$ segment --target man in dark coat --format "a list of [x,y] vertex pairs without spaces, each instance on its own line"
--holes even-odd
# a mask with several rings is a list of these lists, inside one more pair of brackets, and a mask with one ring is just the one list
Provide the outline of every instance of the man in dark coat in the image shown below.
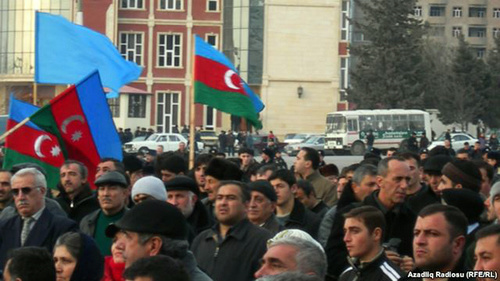
[[214,227],[203,232],[194,239],[191,248],[201,269],[205,272],[213,279],[219,281],[249,281],[254,280],[253,275],[259,268],[259,262],[266,251],[266,243],[268,239],[272,237],[271,233],[264,229],[254,225],[247,219],[246,213],[250,196],[247,186],[243,183],[236,181],[224,182],[218,189],[215,212],[218,222]]
[[78,229],[76,223],[69,219],[59,216],[53,215],[45,206],[45,202],[44,197],[47,190],[47,184],[44,176],[41,172],[34,168],[26,168],[17,172],[11,179],[12,189],[16,207],[18,214],[11,218],[0,221],[0,268],[4,267],[9,250],[25,246],[34,246],[43,247],[52,252],[56,239],[61,235],[70,231],[75,231]]
[[296,179],[290,170],[277,170],[269,177],[269,181],[276,191],[277,197],[277,205],[276,216],[281,225],[282,225],[287,229],[299,229],[306,232],[316,239],[318,235],[319,225],[321,221],[319,217],[311,211],[306,208],[298,199],[295,199],[294,195],[297,189]]

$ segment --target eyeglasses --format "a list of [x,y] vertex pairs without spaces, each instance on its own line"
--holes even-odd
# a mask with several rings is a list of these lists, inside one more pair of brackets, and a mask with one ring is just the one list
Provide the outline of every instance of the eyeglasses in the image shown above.
[[25,195],[28,195],[32,190],[40,188],[38,187],[23,187],[21,188],[15,188],[17,189],[12,188],[11,191],[13,195],[17,197],[21,193]]

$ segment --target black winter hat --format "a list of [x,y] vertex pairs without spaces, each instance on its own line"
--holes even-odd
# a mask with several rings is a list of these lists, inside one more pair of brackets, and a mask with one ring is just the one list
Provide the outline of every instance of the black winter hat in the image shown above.
[[171,180],[165,183],[165,186],[167,190],[167,192],[176,190],[185,191],[190,191],[199,196],[199,189],[195,181],[189,177],[181,175],[177,175],[179,176],[176,176]]
[[116,233],[120,230],[125,230],[140,233],[162,235],[172,239],[183,240],[187,240],[188,227],[185,219],[182,213],[174,206],[166,202],[158,200],[145,200],[124,214],[122,218],[115,223],[111,224],[106,228],[105,233],[107,237],[113,238]]
[[240,181],[243,173],[238,166],[227,160],[220,158],[213,158],[209,163],[205,171],[205,175],[214,177],[219,180],[235,180]]
[[272,202],[276,202],[277,200],[277,196],[275,191],[273,187],[268,181],[264,180],[258,180],[253,182],[249,183],[249,190],[252,191],[256,191],[261,193],[265,196]]
[[436,155],[429,158],[428,158],[424,165],[424,172],[432,172],[441,174],[442,169],[447,163],[452,161],[451,157],[447,155]]
[[463,189],[449,189],[443,190],[442,195],[442,200],[444,204],[455,206],[463,212],[467,218],[470,224],[478,222],[480,218],[480,216],[484,209],[484,204],[482,199],[478,193],[471,190],[462,188]]
[[183,157],[179,155],[171,153],[169,154],[165,153],[161,155],[160,159],[158,159],[158,169],[161,170],[167,170],[175,174],[185,173],[186,169],[186,163]]
[[128,155],[123,158],[123,162],[125,167],[125,171],[129,172],[131,174],[137,171],[142,170],[144,164],[142,160],[137,157],[133,155]]
[[271,159],[274,158],[274,154],[275,154],[272,149],[268,148],[263,148],[261,152],[269,156]]

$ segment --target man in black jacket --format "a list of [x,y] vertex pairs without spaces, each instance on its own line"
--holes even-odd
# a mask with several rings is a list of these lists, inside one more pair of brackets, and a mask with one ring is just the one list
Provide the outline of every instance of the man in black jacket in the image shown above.
[[253,280],[253,275],[259,266],[259,261],[266,251],[266,242],[272,235],[269,231],[254,225],[247,219],[246,214],[250,197],[247,185],[237,181],[228,181],[222,182],[217,191],[215,206],[215,212],[218,222],[212,229],[206,230],[198,235],[193,242],[191,248],[201,269],[205,272],[213,279],[219,281],[228,281],[239,280],[237,281]]
[[73,160],[66,160],[60,168],[60,183],[58,186],[60,193],[56,199],[71,220],[75,220],[78,224],[87,215],[100,208],[96,197],[93,195],[87,180],[88,176],[88,171],[86,167],[83,163]]
[[277,170],[269,177],[269,181],[276,191],[277,197],[277,205],[276,216],[279,222],[287,229],[299,229],[306,232],[316,239],[318,234],[320,219],[318,216],[308,209],[297,199],[295,199],[294,195],[297,189],[296,180],[291,171],[287,170]]
[[400,268],[387,258],[382,247],[382,242],[386,224],[383,213],[376,208],[371,206],[363,206],[354,209],[343,216],[345,217],[344,230],[345,234],[344,239],[349,255],[348,259],[350,266],[342,274],[339,279],[340,281],[363,280],[374,280],[391,281],[398,280],[403,274]]

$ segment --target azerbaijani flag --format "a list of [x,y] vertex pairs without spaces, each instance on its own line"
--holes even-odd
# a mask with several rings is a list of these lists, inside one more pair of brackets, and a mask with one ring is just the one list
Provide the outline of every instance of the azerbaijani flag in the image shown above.
[[[44,131],[31,122],[28,122],[6,137],[5,144],[5,154],[3,164],[3,169],[11,169],[14,165],[27,162],[32,163],[36,163],[45,169],[47,178],[47,183],[49,188],[55,188],[59,180],[59,168],[65,160],[60,147],[56,136]],[[7,131],[40,109],[33,105],[17,100],[11,95],[10,101],[9,118],[7,122]]]
[[244,80],[238,75],[237,71],[230,61],[221,53],[209,44],[205,42],[199,37],[195,35],[195,60],[194,81],[195,102],[208,105],[224,112],[246,118],[255,128],[262,129],[262,124],[259,119],[259,113],[264,109],[264,105],[260,99],[250,88]]
[[92,187],[93,185],[97,166],[101,159],[109,157],[122,161],[122,154],[121,143],[113,121],[112,117],[100,79],[98,72],[96,71],[84,79],[79,83],[70,87],[54,98],[45,106],[32,115],[30,119],[33,123],[56,136],[59,141],[62,151],[70,159],[77,160],[85,164],[89,171],[88,180]]

